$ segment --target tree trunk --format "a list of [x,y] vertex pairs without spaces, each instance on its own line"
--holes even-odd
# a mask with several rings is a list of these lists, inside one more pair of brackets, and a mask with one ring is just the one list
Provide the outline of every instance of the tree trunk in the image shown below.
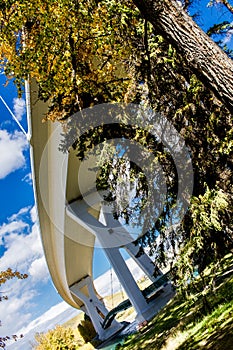
[[152,24],[156,32],[160,34],[172,44],[184,57],[192,68],[197,77],[202,81],[205,86],[209,87],[225,106],[233,113],[233,62],[200,28],[175,0],[133,0],[133,3],[137,6],[140,11],[142,16]]

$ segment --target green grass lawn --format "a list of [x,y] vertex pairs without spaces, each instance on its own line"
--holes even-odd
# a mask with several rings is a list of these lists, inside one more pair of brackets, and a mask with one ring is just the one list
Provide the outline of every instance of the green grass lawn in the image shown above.
[[[189,298],[185,300],[181,295],[177,295],[166,307],[159,312],[143,331],[137,333],[127,338],[124,343],[119,349],[129,350],[134,349],[173,350],[193,350],[197,349],[214,350],[229,350],[233,349],[233,254],[228,254],[222,261],[217,272],[215,270],[215,276],[216,283],[213,291],[209,288],[199,293],[192,293]],[[206,297],[208,302],[208,312],[203,305],[203,298]]]

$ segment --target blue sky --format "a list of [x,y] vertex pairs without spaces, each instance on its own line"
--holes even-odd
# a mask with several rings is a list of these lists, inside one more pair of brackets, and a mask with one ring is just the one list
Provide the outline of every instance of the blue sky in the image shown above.
[[[198,2],[194,1],[194,4],[190,11],[192,15],[193,13],[197,13],[198,15],[195,20],[196,20],[197,24],[205,31],[206,31],[214,24],[220,23],[224,21],[228,21],[233,24],[233,16],[225,7],[220,4],[214,2],[213,6],[209,6],[207,5],[211,2],[208,0],[199,0]],[[225,35],[224,41],[228,46],[229,48],[233,49],[233,42],[232,37],[233,31],[232,29],[226,37]],[[216,39],[219,40],[220,38]]]
[[[24,281],[13,281],[4,286],[2,290],[6,290],[9,297],[8,301],[0,303],[0,312],[2,323],[0,331],[2,335],[14,333],[21,327],[45,311],[50,307],[61,300],[54,289],[50,280],[41,245],[36,215],[32,185],[30,164],[29,147],[27,139],[21,131],[1,101],[0,103],[0,190],[1,194],[0,209],[0,252],[1,256],[0,265],[1,270],[11,267],[29,275],[28,279]],[[10,82],[7,87],[2,87],[5,81],[5,77],[0,74],[0,94],[12,110],[25,129],[27,130],[25,110],[25,101],[22,99],[18,99],[14,85]],[[18,319],[17,324],[14,319]]]
[[[2,324],[0,335],[12,334],[17,332],[45,313],[62,311],[65,307],[61,299],[55,290],[49,276],[41,244],[34,202],[31,174],[28,140],[19,128],[2,102],[0,100],[0,191],[1,195],[0,206],[0,270],[11,267],[29,275],[28,279],[21,281],[13,280],[2,288],[9,295],[9,300],[0,303],[0,317]],[[4,75],[0,73],[0,94],[9,106],[26,131],[27,129],[25,103],[24,99],[18,99],[16,90],[11,81],[5,88],[6,79]],[[207,10],[205,6],[209,1],[200,1],[201,11],[198,22],[205,30],[211,23],[225,19],[225,12],[218,7],[214,7]],[[97,250],[94,263],[94,276],[96,277],[105,272],[110,266],[101,251]],[[227,38],[228,42],[232,47],[232,34]],[[229,16],[229,20],[233,20],[233,16]]]

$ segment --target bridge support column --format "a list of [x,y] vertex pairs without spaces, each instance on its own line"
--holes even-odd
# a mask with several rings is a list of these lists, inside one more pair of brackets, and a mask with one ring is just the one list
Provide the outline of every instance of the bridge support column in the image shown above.
[[[133,243],[128,243],[124,248],[134,261],[139,265],[142,270],[153,283],[157,278],[157,276],[155,276],[155,271],[156,267],[152,260],[150,258],[144,251],[141,247],[138,246]],[[159,269],[157,269],[159,277],[160,275],[161,277],[162,273]]]
[[118,248],[103,248],[120,282],[137,313],[137,322],[141,323],[147,320],[146,315],[149,307],[140,289],[137,284],[120,252]]
[[[123,226],[122,226],[120,230],[124,230],[124,235],[125,241],[128,234],[128,239],[130,239],[129,243],[123,245],[123,247],[135,262],[139,265],[142,270],[148,277],[153,283],[156,279],[154,275],[155,271],[155,265],[151,259],[149,257],[144,251],[144,250],[137,245],[135,245],[132,241],[131,234],[127,231],[126,231]],[[113,227],[116,226],[116,221],[111,214],[107,214],[102,212],[100,212],[101,216],[101,221],[99,218],[99,221],[109,227]],[[107,206],[102,206],[102,210],[103,209],[107,212],[109,209],[105,207]],[[158,268],[158,274],[162,276],[162,274]],[[117,221],[118,227],[121,225],[119,221]]]
[[[155,265],[148,255],[144,252],[143,248],[139,247],[139,246],[134,244],[132,241],[130,233],[123,228],[125,227],[121,227],[119,231],[125,230],[124,235],[125,241],[128,234],[128,239],[131,239],[129,243],[125,244],[124,243],[123,249],[125,249],[130,256],[139,266],[148,278],[153,282],[157,279],[157,276],[154,276],[156,267]],[[100,212],[101,216],[101,221],[99,218],[99,221],[109,227],[113,227],[116,226],[116,221],[111,214],[107,214],[102,212]],[[162,275],[162,272],[158,269],[157,268],[158,276]],[[102,206],[102,210],[103,209],[107,212],[106,206]],[[118,221],[117,220],[118,226],[122,224]]]
[[121,246],[120,241],[117,247],[113,245],[112,249],[107,247],[109,247],[109,237],[116,235],[123,238],[122,240],[123,248],[125,248],[135,261],[150,278],[150,272],[153,276],[154,270],[153,268],[154,264],[145,253],[140,261],[136,258],[139,248],[132,243],[132,238],[130,234],[120,223],[114,219],[112,213],[109,213],[109,208],[102,204],[99,221],[105,225],[108,229],[108,233],[104,235],[96,231],[96,235],[101,243],[106,255],[112,266],[119,280],[134,308],[137,313],[137,321],[141,323],[147,320],[146,314],[148,311],[148,304],[128,267],[119,250]]
[[[121,330],[122,325],[115,320],[114,319],[109,328],[103,329],[102,325],[105,317],[109,312],[102,301],[98,299],[95,292],[91,276],[86,276],[86,277],[69,287],[72,294],[82,300],[85,306],[85,309],[92,322],[95,329],[100,339],[103,340],[107,339],[113,335],[117,332]],[[87,287],[88,293],[88,297],[82,290]]]
[[[90,205],[95,204],[98,199],[90,194],[85,200],[80,199],[70,203],[67,207],[67,214],[90,232],[95,235],[100,245],[105,252],[120,282],[137,313],[137,319],[140,324],[148,319],[146,316],[148,314],[149,306],[134,278],[129,269],[119,250],[121,247],[125,247],[133,241],[132,237],[128,231],[120,224],[120,222],[114,219],[112,213],[107,210],[100,212],[99,220],[97,219],[89,213]],[[148,263],[141,259],[141,264],[146,271]],[[135,260],[135,254],[132,253],[134,249],[131,245],[129,249],[133,255]],[[104,209],[104,205],[102,205],[102,209]],[[147,274],[151,273],[148,270]]]

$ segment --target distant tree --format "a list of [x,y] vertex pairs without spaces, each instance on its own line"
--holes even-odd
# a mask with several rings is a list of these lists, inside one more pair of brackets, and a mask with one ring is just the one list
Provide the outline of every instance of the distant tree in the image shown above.
[[93,339],[96,335],[96,332],[90,318],[85,314],[84,320],[82,320],[78,326],[78,330],[83,339],[85,343],[87,343],[93,340]]
[[79,349],[83,344],[83,343],[78,337],[74,330],[71,328],[67,328],[59,325],[54,328],[55,329],[50,330],[46,333],[37,333],[35,336],[36,343],[34,347],[32,347],[36,350],[58,350],[56,349],[65,350],[72,350]]
[[[27,274],[21,274],[20,272],[16,271],[14,271],[10,268],[8,268],[8,269],[4,271],[0,271],[0,287],[6,283],[8,281],[14,278],[21,279],[25,279],[28,277]],[[23,335],[7,335],[5,336],[0,336],[0,347],[1,349],[5,349],[6,345],[6,342],[12,339],[16,340],[23,337]],[[8,296],[3,292],[0,292],[3,295],[0,295],[0,302],[5,301],[3,300],[8,300]],[[1,326],[1,322],[0,320],[0,324]]]

